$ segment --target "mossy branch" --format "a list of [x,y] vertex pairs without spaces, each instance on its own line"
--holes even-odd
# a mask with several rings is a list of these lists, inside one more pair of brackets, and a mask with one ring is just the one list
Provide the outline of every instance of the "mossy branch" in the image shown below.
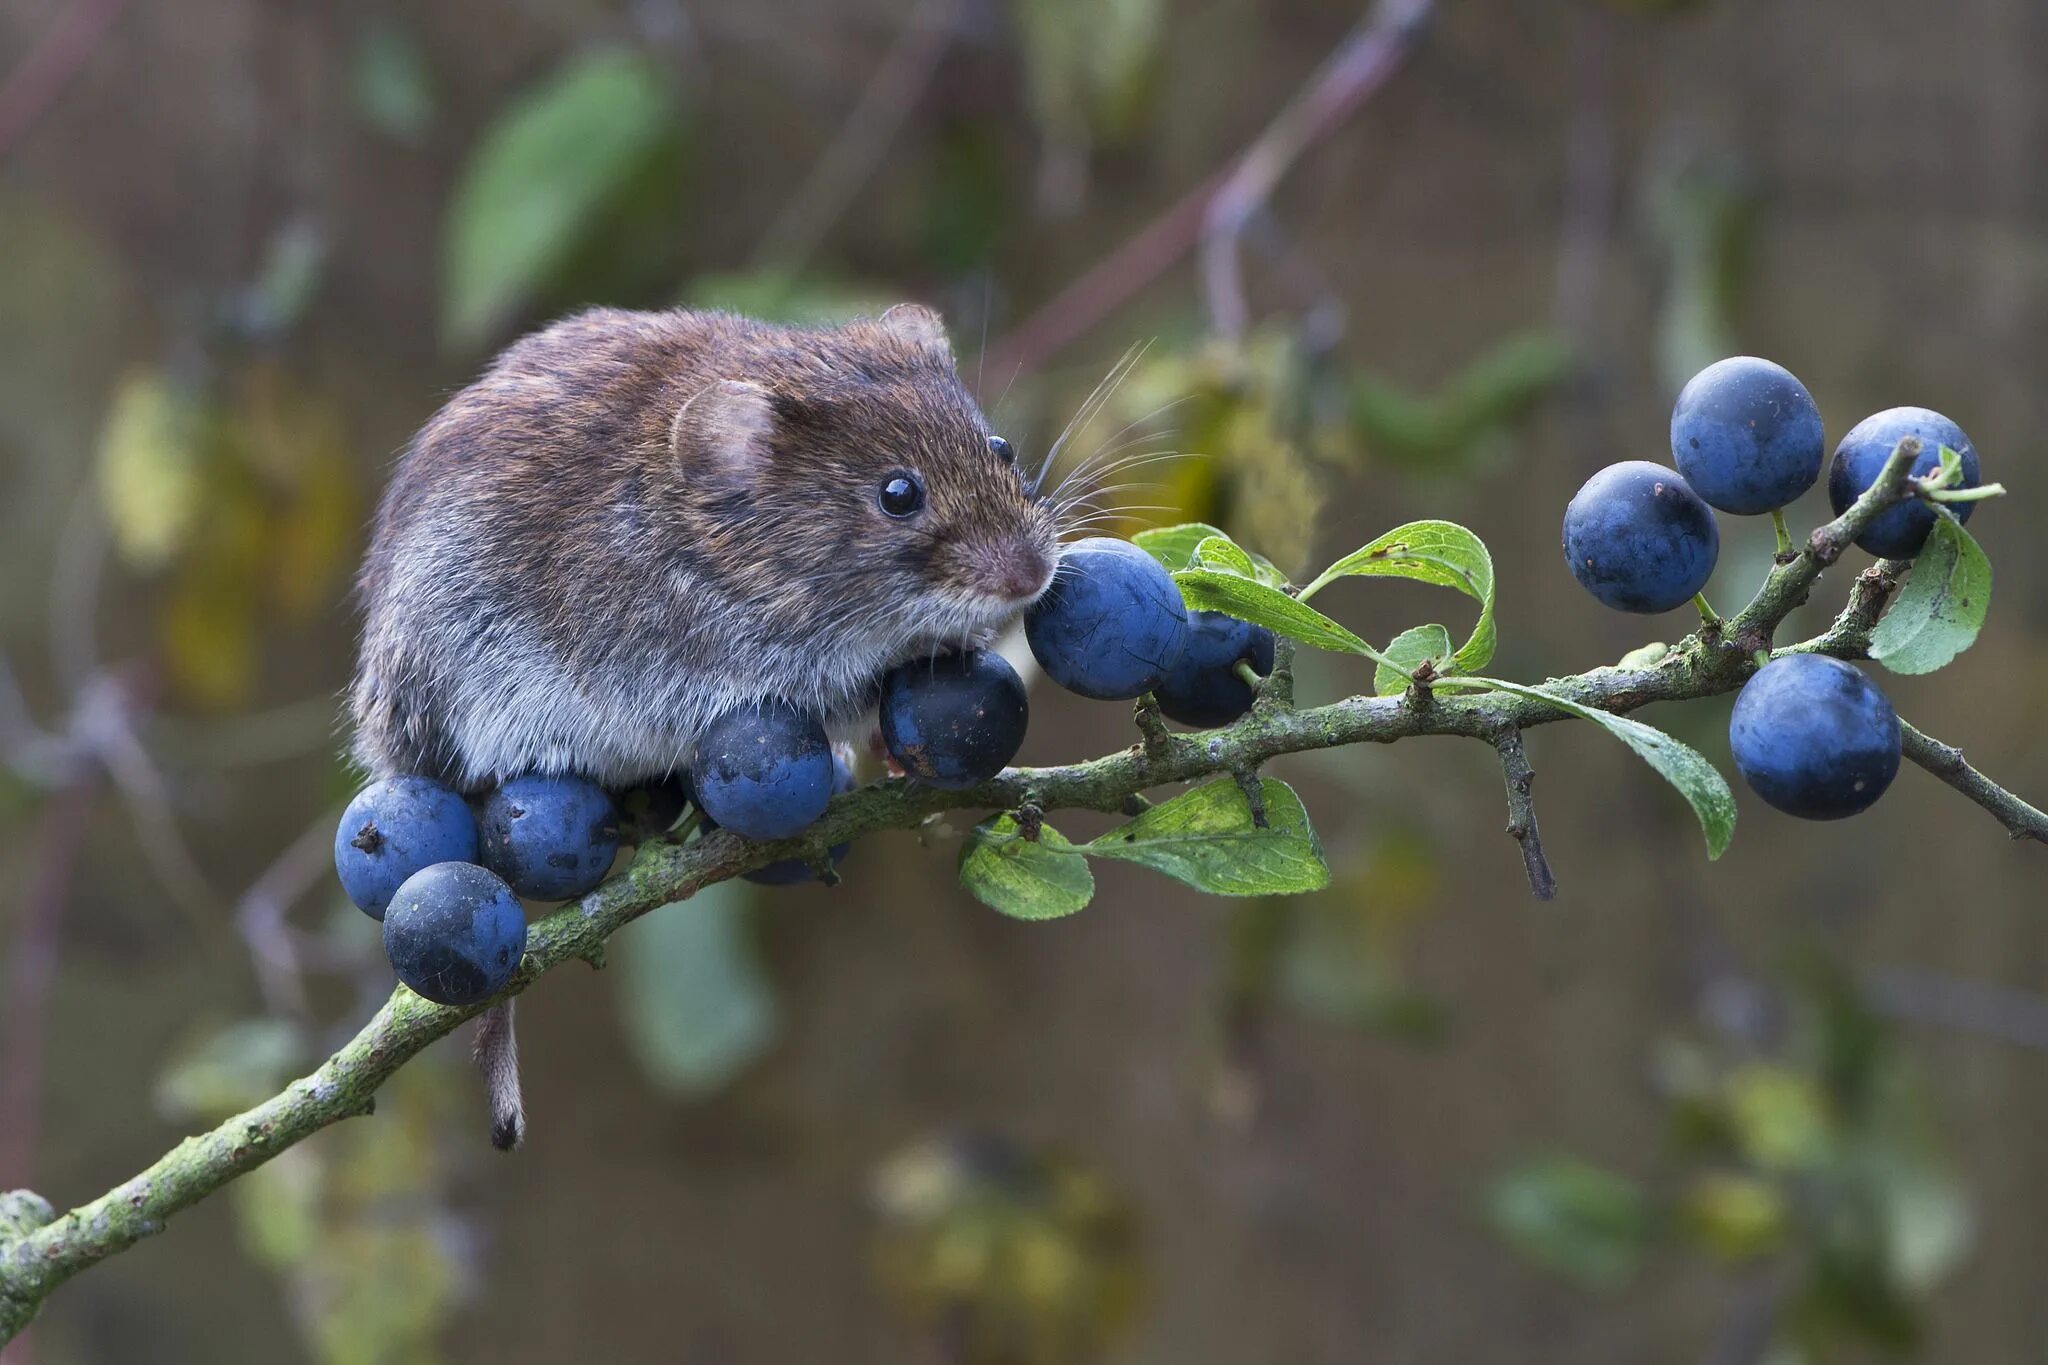
[[[1221,730],[1183,735],[1148,725],[1142,744],[1072,766],[1009,770],[974,790],[950,793],[894,778],[839,797],[803,839],[754,843],[722,831],[684,843],[658,840],[641,847],[627,869],[584,899],[536,922],[509,996],[572,959],[600,963],[608,937],[639,916],[746,871],[883,830],[914,828],[937,813],[999,809],[1130,811],[1148,789],[1214,776],[1252,772],[1276,757],[1312,750],[1438,735],[1480,739],[1500,752],[1509,786],[1511,824],[1540,895],[1548,880],[1529,797],[1532,777],[1519,738],[1527,728],[1572,718],[1536,696],[1440,690],[1383,697],[1356,696],[1307,709],[1294,706],[1285,641],[1274,672],[1249,716]],[[161,1230],[169,1218],[324,1127],[371,1111],[381,1083],[422,1050],[483,1009],[435,1006],[400,986],[353,1039],[310,1074],[252,1109],[181,1143],[144,1172],[61,1216],[30,1191],[0,1194],[0,1344],[26,1326],[47,1294],[77,1273]],[[1903,566],[1884,562],[1859,576],[1843,614],[1819,637],[1772,651],[1774,631],[1873,516],[1900,498],[1918,442],[1903,441],[1868,494],[1773,570],[1749,606],[1714,629],[1702,629],[1648,665],[1603,667],[1546,682],[1542,690],[1588,707],[1622,714],[1655,702],[1692,700],[1735,691],[1771,653],[1818,652],[1858,658]],[[1905,754],[1994,814],[2012,835],[2048,842],[2048,817],[1965,763],[1959,752],[1907,727]]]

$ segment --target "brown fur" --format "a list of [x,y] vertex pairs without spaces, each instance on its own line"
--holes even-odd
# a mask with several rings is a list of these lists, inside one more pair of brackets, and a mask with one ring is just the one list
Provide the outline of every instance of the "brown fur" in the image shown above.
[[[1052,514],[993,449],[983,416],[961,385],[937,315],[911,305],[837,329],[784,328],[717,313],[589,310],[519,341],[429,421],[400,462],[383,500],[360,583],[366,621],[352,698],[356,755],[375,776],[422,772],[471,790],[527,771],[578,772],[617,787],[680,770],[704,726],[728,709],[776,698],[842,722],[864,709],[887,666],[946,645],[978,641],[1045,588],[1057,554]],[[485,1012],[475,1046],[490,1098],[493,1142],[509,1151],[525,1132],[509,1001]],[[898,469],[923,477],[928,505],[914,518],[890,518],[877,503],[879,485]]]

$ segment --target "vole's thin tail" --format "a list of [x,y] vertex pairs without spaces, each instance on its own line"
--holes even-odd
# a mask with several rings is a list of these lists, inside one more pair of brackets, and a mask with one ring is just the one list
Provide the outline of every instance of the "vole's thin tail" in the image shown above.
[[480,1015],[472,1053],[484,1080],[491,1123],[491,1144],[502,1151],[513,1151],[523,1141],[525,1126],[512,1000],[506,999]]

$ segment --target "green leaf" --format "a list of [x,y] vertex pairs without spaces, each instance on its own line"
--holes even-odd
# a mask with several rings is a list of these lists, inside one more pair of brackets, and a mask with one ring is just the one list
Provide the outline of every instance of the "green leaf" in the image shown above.
[[627,1043],[652,1084],[673,1095],[691,1098],[712,1094],[734,1080],[765,1053],[779,1030],[778,1006],[752,939],[752,903],[747,882],[731,881],[707,886],[688,899],[656,909],[622,931],[612,956],[619,963],[618,1002]]
[[1611,1289],[1626,1281],[1637,1267],[1654,1230],[1647,1194],[1632,1180],[1571,1156],[1533,1156],[1497,1178],[1488,1193],[1485,1208],[1498,1233],[1532,1262],[1591,1286]]
[[1222,778],[1150,808],[1127,823],[1081,847],[1086,854],[1140,863],[1213,894],[1247,896],[1313,891],[1328,885],[1329,873],[1319,843],[1298,796],[1285,783],[1265,778],[1260,783],[1267,824],[1256,825],[1247,797],[1234,779]]
[[1235,561],[1227,551],[1218,546],[1218,559],[1198,564],[1199,550],[1211,540],[1222,540],[1251,566],[1241,572],[1271,587],[1285,588],[1288,580],[1269,560],[1235,545],[1223,531],[1204,523],[1188,523],[1142,531],[1133,536],[1133,542],[1150,554],[1172,573],[1195,567],[1206,567],[1228,572]]
[[1240,576],[1257,581],[1257,571],[1250,555],[1227,536],[1219,534],[1206,538],[1197,545],[1190,567],[1211,569]]
[[451,346],[474,347],[509,322],[581,245],[602,214],[671,141],[677,118],[675,99],[659,68],[643,57],[623,52],[595,52],[575,59],[503,113],[472,154],[455,189],[444,231],[445,278],[442,316],[444,337]]
[[256,1018],[235,1022],[182,1047],[157,1082],[156,1099],[159,1110],[174,1120],[202,1119],[211,1122],[258,1103],[272,1094],[307,1061],[307,1042],[297,1026],[280,1019]]
[[1631,748],[1679,791],[1692,807],[1702,827],[1711,860],[1719,857],[1731,840],[1737,811],[1731,792],[1718,770],[1703,756],[1680,741],[1644,723],[1576,703],[1539,689],[1490,679],[1473,678],[1465,681],[1508,693],[1548,702],[1560,709],[1600,725]]
[[1383,656],[1366,642],[1331,619],[1275,587],[1234,574],[1207,568],[1193,568],[1173,574],[1189,609],[1218,611],[1258,624],[1310,646],[1332,652],[1357,654],[1384,663]]
[[1085,860],[1070,842],[1049,825],[1041,825],[1038,840],[1024,839],[1014,817],[1006,813],[978,826],[962,856],[960,875],[962,885],[981,902],[1015,919],[1036,920],[1059,918],[1082,910],[1094,896],[1094,880]]
[[412,31],[394,22],[373,21],[362,34],[356,51],[353,83],[356,108],[365,121],[382,133],[409,145],[421,142],[434,121],[436,100],[426,57]]
[[1440,625],[1424,625],[1406,630],[1390,643],[1384,654],[1393,666],[1381,665],[1376,669],[1375,688],[1379,695],[1393,695],[1404,691],[1411,683],[1413,670],[1426,660],[1440,666],[1451,657],[1452,649],[1447,629]]
[[1468,529],[1447,521],[1424,520],[1397,527],[1335,563],[1299,593],[1304,601],[1330,582],[1345,576],[1392,576],[1455,589],[1479,602],[1481,613],[1470,637],[1453,655],[1454,668],[1444,670],[1470,674],[1484,667],[1492,658],[1496,642],[1494,615],[1495,581],[1492,559],[1483,542]]
[[1942,508],[1899,598],[1872,632],[1870,655],[1893,672],[1912,676],[1939,670],[1974,642],[1986,617],[1992,589],[1992,567],[1978,544],[1952,515]]

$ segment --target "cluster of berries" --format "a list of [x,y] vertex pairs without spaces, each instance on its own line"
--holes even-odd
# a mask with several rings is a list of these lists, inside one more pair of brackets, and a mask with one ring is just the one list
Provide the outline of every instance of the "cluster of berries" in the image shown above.
[[[531,774],[511,779],[474,801],[425,776],[398,776],[370,784],[348,805],[337,830],[333,852],[342,887],[357,906],[382,922],[385,950],[395,972],[415,992],[435,1002],[464,1007],[489,998],[507,985],[524,952],[527,924],[521,902],[570,900],[591,892],[608,874],[622,845],[665,833],[693,801],[706,831],[722,827],[755,839],[793,838],[820,818],[831,798],[855,786],[852,765],[828,740],[822,719],[778,701],[725,714],[699,740],[695,771],[669,782],[616,795],[575,774]],[[1050,677],[1086,697],[1127,699],[1155,689],[1163,711],[1182,723],[1204,727],[1225,724],[1248,711],[1255,693],[1239,664],[1263,674],[1273,667],[1271,632],[1217,613],[1189,613],[1165,568],[1129,542],[1094,537],[1068,547],[1052,586],[1026,619],[1030,647]],[[903,665],[884,677],[877,692],[880,730],[887,751],[907,775],[936,787],[965,790],[983,783],[1006,767],[1022,744],[1028,720],[1026,688],[1014,668],[992,650],[966,650]],[[746,874],[763,885],[809,881],[816,873],[804,859],[786,859]],[[828,851],[834,864],[847,852],[842,844]]]
[[[1563,552],[1574,576],[1597,600],[1618,611],[1665,612],[1695,599],[1713,572],[1720,544],[1714,509],[1738,515],[1777,513],[1816,483],[1826,454],[1823,421],[1811,395],[1795,376],[1768,360],[1739,356],[1715,363],[1686,383],[1674,407],[1669,434],[1676,470],[1642,460],[1614,464],[1595,474],[1569,503],[1563,522]],[[1869,808],[1887,789],[1899,766],[1902,731],[1890,701],[1861,671],[1838,659],[1793,653],[1768,662],[1745,686],[1731,718],[1731,743],[1738,768],[1756,793],[1780,811],[1811,819],[1843,818]],[[1971,441],[1953,421],[1929,409],[1899,406],[1868,417],[1843,436],[1828,468],[1827,493],[1839,516],[1873,484],[1901,439],[1916,436],[1923,446],[1908,475],[1917,480],[1936,473],[1945,447],[1961,466],[1955,487],[1977,488],[1981,465]],[[1873,517],[1854,543],[1880,558],[1909,559],[1920,552],[1935,523],[1936,509],[1910,497]],[[1963,500],[1947,510],[1966,521],[1976,504]]]

